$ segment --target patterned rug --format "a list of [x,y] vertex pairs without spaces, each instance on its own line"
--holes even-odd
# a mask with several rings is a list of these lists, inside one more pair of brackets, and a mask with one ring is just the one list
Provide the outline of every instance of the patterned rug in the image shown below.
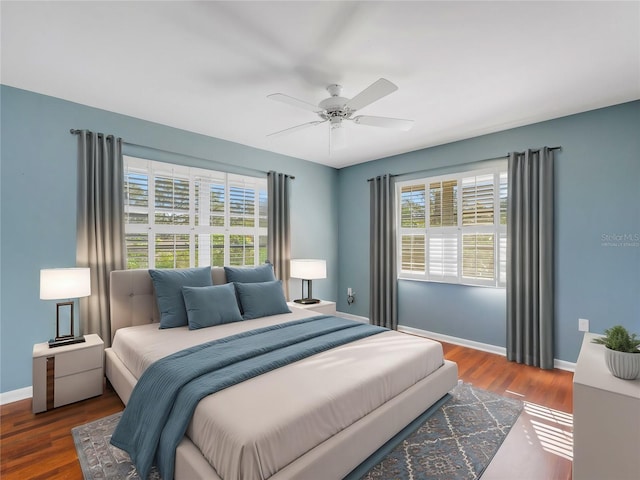
[[[347,476],[345,480],[456,480],[480,478],[522,410],[522,401],[503,397],[465,384],[459,384],[440,402],[419,417]],[[126,453],[111,445],[109,440],[122,414],[118,413],[72,429],[75,444],[85,480],[141,480]],[[149,478],[153,480],[161,480],[155,466]]]
[[471,480],[480,478],[521,413],[524,404],[519,400],[508,398],[461,383],[449,393],[450,398],[426,412],[403,430],[347,476],[345,480]]

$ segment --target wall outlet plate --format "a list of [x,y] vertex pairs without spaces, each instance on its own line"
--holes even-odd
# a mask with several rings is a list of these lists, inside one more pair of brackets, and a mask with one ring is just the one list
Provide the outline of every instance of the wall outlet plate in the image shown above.
[[588,332],[589,330],[589,320],[587,319],[579,318],[579,325],[578,330],[584,332]]

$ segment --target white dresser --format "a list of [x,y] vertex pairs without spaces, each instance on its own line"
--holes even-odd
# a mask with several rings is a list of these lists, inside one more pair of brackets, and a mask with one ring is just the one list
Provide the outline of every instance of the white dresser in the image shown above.
[[573,383],[574,450],[573,459],[573,480],[637,480],[640,476],[640,379],[632,380],[624,380],[614,377],[607,368],[604,357],[605,346],[591,343],[592,339],[599,336],[591,333],[585,333],[575,371]]

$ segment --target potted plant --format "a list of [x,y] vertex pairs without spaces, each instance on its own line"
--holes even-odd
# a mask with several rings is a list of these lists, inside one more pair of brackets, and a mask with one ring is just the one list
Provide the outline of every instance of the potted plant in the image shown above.
[[622,326],[618,325],[605,330],[605,336],[593,339],[594,343],[605,345],[605,361],[610,372],[615,376],[622,379],[632,380],[640,376],[640,351],[638,348],[640,345],[640,338],[636,338],[636,334],[631,334]]

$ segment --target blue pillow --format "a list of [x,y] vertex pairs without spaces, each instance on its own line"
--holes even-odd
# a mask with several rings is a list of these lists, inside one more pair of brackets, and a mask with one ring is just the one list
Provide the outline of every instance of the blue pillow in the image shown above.
[[255,267],[232,267],[224,266],[227,282],[232,283],[238,282],[241,283],[253,283],[273,281],[276,280],[272,264],[266,264]]
[[[227,283],[233,283],[237,282],[242,283],[256,283],[276,280],[272,264],[267,263],[263,265],[255,267],[232,267],[224,266]],[[239,296],[238,299],[238,305],[242,315],[244,312],[243,307],[241,304]]]
[[284,294],[281,280],[256,283],[234,283],[237,292],[242,306],[244,319],[252,319],[267,316],[285,313],[291,313],[288,307]]
[[202,267],[200,268],[178,269],[150,269],[149,273],[152,279],[157,299],[158,308],[160,313],[160,328],[172,328],[188,325],[188,320],[185,305],[182,293],[182,286],[202,287],[212,285],[211,271],[211,267]]
[[235,289],[233,284],[218,285],[220,286],[190,287],[186,286],[182,288],[182,294],[184,298],[188,320],[189,329],[192,330],[228,323],[235,322],[243,320],[238,307],[236,298]]

